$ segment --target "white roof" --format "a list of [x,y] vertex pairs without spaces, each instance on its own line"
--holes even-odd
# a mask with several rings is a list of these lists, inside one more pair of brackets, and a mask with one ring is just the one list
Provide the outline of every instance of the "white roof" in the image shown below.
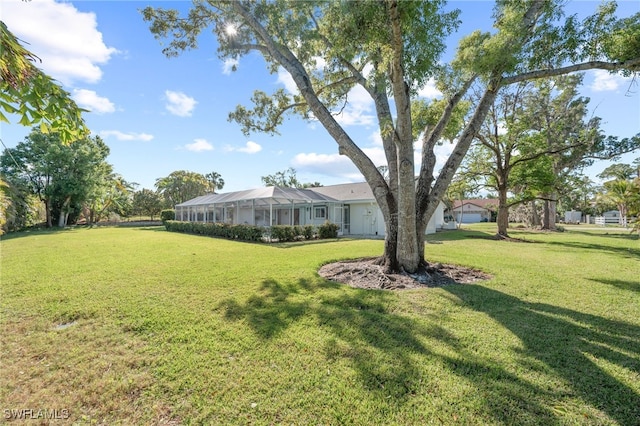
[[369,184],[365,182],[359,183],[352,183],[333,185],[329,186],[312,188],[312,190],[316,192],[343,202],[366,201],[370,201],[375,202],[375,198]]
[[337,202],[338,200],[314,191],[310,189],[286,188],[270,186],[241,191],[217,194],[209,194],[198,197],[176,205],[178,207],[218,204],[235,202],[250,201],[254,200],[260,204],[282,204],[301,203],[324,202]]

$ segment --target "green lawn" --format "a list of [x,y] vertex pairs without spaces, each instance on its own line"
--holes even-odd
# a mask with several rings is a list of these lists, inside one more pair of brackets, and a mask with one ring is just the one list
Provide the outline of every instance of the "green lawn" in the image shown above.
[[493,241],[486,238],[496,232],[493,224],[484,224],[471,229],[441,233],[430,238],[427,259],[482,269],[495,277],[480,284],[397,292],[365,291],[325,281],[316,272],[320,265],[333,260],[376,255],[382,252],[383,241],[347,239],[285,245],[257,245],[167,232],[160,228],[101,228],[15,234],[3,237],[1,248],[1,308],[0,409],[56,410],[78,424],[324,424],[328,425],[415,424],[541,424],[640,424],[640,240],[629,233],[577,231],[550,234],[512,231],[522,242]]

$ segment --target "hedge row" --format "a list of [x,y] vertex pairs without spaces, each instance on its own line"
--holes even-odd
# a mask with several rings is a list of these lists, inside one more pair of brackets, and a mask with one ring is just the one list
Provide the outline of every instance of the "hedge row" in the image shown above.
[[220,223],[206,223],[169,220],[164,222],[166,231],[188,233],[256,242],[269,241],[287,242],[299,240],[309,240],[315,238],[336,238],[338,235],[338,225],[327,222],[316,229],[313,225],[299,226],[286,226],[282,225],[272,226],[271,228],[240,224],[235,225]]
[[318,227],[318,238],[323,239],[333,238],[337,238],[338,234],[339,226],[336,224],[328,222],[324,222],[326,223]]
[[204,223],[169,220],[164,223],[167,231],[188,233],[233,239],[258,242],[263,241],[263,228],[257,226],[245,225],[241,224],[235,225],[220,223]]
[[275,225],[270,228],[270,240],[277,240],[280,242],[287,242],[304,239],[309,240],[316,237],[314,225],[298,226]]

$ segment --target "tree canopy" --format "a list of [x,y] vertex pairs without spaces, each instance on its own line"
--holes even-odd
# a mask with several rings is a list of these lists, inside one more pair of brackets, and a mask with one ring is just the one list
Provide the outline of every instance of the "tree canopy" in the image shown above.
[[[254,94],[252,107],[239,106],[229,115],[247,132],[257,131],[275,133],[287,113],[319,121],[337,144],[339,153],[348,157],[357,167],[371,188],[385,220],[385,251],[381,259],[388,269],[414,272],[424,261],[424,237],[426,226],[464,157],[497,94],[502,87],[527,80],[550,77],[588,69],[622,70],[629,73],[640,70],[640,52],[618,47],[616,40],[631,38],[636,34],[640,13],[622,20],[615,18],[615,3],[603,4],[586,20],[564,15],[560,1],[498,1],[494,7],[494,33],[474,32],[461,40],[455,60],[448,64],[439,63],[445,39],[458,25],[459,12],[443,10],[444,1],[402,2],[391,0],[378,2],[298,1],[196,1],[186,18],[174,10],[147,7],[142,12],[154,35],[171,39],[163,51],[169,57],[198,46],[198,38],[205,30],[212,29],[219,43],[218,53],[222,59],[235,58],[257,51],[262,55],[269,70],[275,72],[281,67],[290,74],[298,89],[294,95],[278,89],[270,95],[258,89]],[[334,117],[349,100],[350,91],[356,86],[363,88],[373,100],[388,169],[387,179]],[[448,132],[456,111],[472,87],[482,95],[469,107],[464,123],[455,133],[456,147],[436,177],[434,148]],[[413,122],[412,103],[418,91],[431,78],[435,78],[444,96],[436,119]],[[414,142],[419,133],[421,152],[418,178],[415,177]]]
[[299,181],[297,177],[297,173],[295,169],[291,167],[283,171],[279,171],[273,174],[261,177],[262,182],[267,186],[289,187],[294,188],[302,188],[319,187],[323,185],[318,182],[308,183],[303,183]]
[[220,180],[224,186],[224,182],[219,174],[214,172],[216,178],[212,180],[213,175],[211,172],[208,177],[200,173],[182,170],[171,172],[167,177],[158,178],[155,185],[159,194],[163,197],[167,208],[172,208],[176,205],[196,197],[212,192],[217,188],[214,185],[214,180],[220,185]]
[[69,216],[77,217],[88,202],[93,200],[112,173],[112,167],[106,160],[110,150],[99,136],[80,139],[71,144],[64,143],[57,133],[42,133],[37,127],[28,136],[14,148],[5,150],[0,159],[0,170],[5,179],[17,188],[22,188],[24,194],[33,194],[44,204],[47,225],[52,226],[56,221],[60,227],[65,225]]

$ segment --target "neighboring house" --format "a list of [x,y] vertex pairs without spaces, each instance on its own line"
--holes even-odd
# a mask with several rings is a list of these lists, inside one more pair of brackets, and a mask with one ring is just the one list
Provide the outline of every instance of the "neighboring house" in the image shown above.
[[470,199],[468,200],[454,200],[450,215],[459,223],[477,223],[482,222],[495,221],[495,218],[498,204],[498,200],[494,199]]
[[[176,220],[202,222],[242,223],[260,226],[283,225],[321,225],[327,221],[340,225],[339,235],[385,236],[384,219],[368,184],[363,182],[302,189],[295,188],[265,187],[242,191],[218,194],[210,194],[198,197],[175,206]],[[434,233],[444,225],[444,204],[440,203],[435,213],[428,224],[426,233]]]
[[607,211],[602,214],[604,218],[604,223],[609,224],[621,224],[622,222],[621,216],[619,211],[617,210],[610,210],[612,211]]

